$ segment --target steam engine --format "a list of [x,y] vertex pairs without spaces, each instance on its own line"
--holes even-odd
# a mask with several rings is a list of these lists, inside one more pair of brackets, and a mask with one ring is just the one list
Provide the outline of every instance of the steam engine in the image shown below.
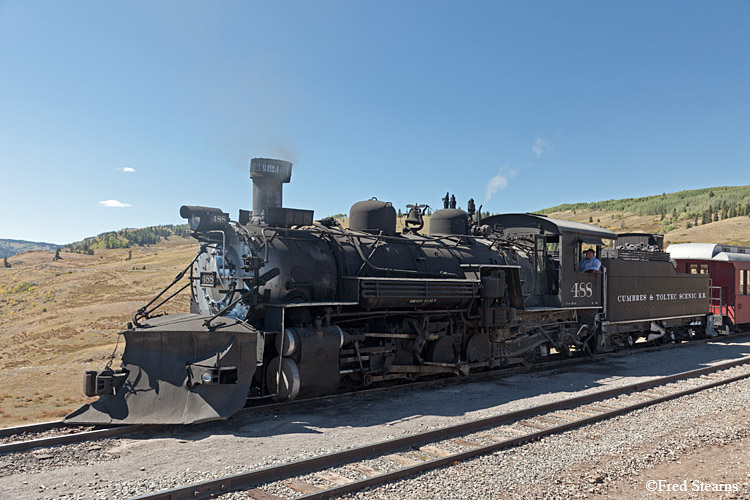
[[[445,195],[443,208],[432,213],[428,233],[423,233],[426,205],[411,205],[402,230],[397,232],[396,211],[390,203],[374,199],[358,202],[351,209],[346,230],[331,218],[314,221],[312,211],[282,207],[282,186],[291,180],[291,163],[268,159],[252,159],[250,173],[253,183],[253,211],[240,211],[237,222],[217,208],[183,206],[180,212],[201,244],[198,254],[179,278],[188,277],[190,314],[157,315],[153,302],[138,311],[125,335],[126,345],[120,369],[86,373],[85,393],[101,397],[65,418],[73,423],[190,423],[227,417],[250,402],[312,397],[386,381],[484,370],[532,361],[551,354],[591,353],[629,345],[640,337],[659,338],[709,331],[706,277],[678,275],[660,250],[630,260],[600,256],[606,265],[604,274],[578,273],[576,267],[583,245],[603,248],[602,238],[617,238],[605,229],[528,214],[513,214],[480,220],[470,199],[467,212],[456,208],[455,198]],[[658,289],[660,294],[678,294],[690,298],[674,302],[668,313],[631,309],[632,298]],[[609,266],[631,279],[610,298],[606,270]],[[656,271],[658,283],[648,277]]]

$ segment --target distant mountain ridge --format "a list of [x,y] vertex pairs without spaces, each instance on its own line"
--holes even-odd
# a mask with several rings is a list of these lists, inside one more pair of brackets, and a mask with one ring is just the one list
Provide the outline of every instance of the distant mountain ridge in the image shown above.
[[[696,227],[710,226],[715,222],[750,216],[750,186],[725,186],[689,190],[637,198],[612,199],[603,201],[562,204],[534,212],[575,221],[593,223],[619,232],[638,231],[673,233],[677,241],[689,241]],[[58,248],[66,252],[91,253],[95,250],[150,245],[172,236],[189,237],[190,231],[186,224],[176,225],[168,224],[136,229],[124,229],[108,232],[66,245],[10,239],[0,239],[0,259],[21,253],[33,251],[53,251]],[[745,231],[743,222],[742,235],[726,235],[731,241],[750,242],[750,225]],[[341,218],[344,225],[348,226],[347,214],[337,214],[332,217]],[[723,235],[719,234],[715,238],[721,239]],[[403,222],[400,216],[399,225]]]
[[55,251],[58,247],[61,251],[84,254],[93,254],[93,250],[124,248],[157,244],[163,239],[167,239],[171,236],[190,237],[190,231],[187,224],[176,225],[168,224],[151,226],[143,228],[129,228],[106,232],[73,243],[62,245],[40,242],[34,242],[22,240],[0,239],[0,259],[27,252],[38,251]]
[[0,258],[12,256],[21,253],[36,251],[54,251],[61,245],[43,242],[36,242],[23,240],[7,239],[0,239]]

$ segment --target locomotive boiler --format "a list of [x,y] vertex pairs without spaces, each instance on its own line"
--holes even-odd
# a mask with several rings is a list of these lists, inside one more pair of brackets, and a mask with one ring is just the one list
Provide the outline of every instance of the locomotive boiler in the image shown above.
[[[100,398],[65,418],[68,423],[133,423],[184,424],[226,418],[247,404],[313,397],[371,385],[430,376],[459,375],[522,363],[553,355],[563,356],[627,346],[642,336],[654,340],[713,333],[707,298],[709,282],[703,275],[678,275],[662,251],[603,254],[604,241],[618,237],[607,229],[530,214],[509,214],[480,219],[471,199],[466,211],[456,208],[455,197],[445,195],[442,208],[431,214],[428,232],[424,232],[426,205],[411,205],[400,232],[393,204],[372,198],[352,205],[347,229],[331,217],[315,221],[311,211],[283,207],[282,188],[291,179],[292,163],[259,158],[251,160],[250,173],[253,184],[252,211],[240,210],[237,221],[218,208],[183,206],[180,211],[201,245],[195,258],[159,296],[136,312],[126,331],[121,367],[85,373],[84,393]],[[190,290],[190,313],[160,316],[158,307],[185,288]],[[595,248],[604,263],[604,273],[578,273],[577,264],[584,247]]]

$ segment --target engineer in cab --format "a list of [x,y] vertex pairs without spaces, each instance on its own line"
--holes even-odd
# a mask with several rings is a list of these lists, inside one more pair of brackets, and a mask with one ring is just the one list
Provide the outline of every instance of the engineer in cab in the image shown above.
[[601,262],[595,255],[595,251],[592,249],[586,249],[584,256],[579,263],[578,268],[578,272],[601,273]]

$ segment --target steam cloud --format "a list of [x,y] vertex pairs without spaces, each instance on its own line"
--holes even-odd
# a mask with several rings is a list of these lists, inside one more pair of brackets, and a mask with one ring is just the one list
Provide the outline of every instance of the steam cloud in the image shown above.
[[505,189],[508,185],[510,180],[518,174],[517,170],[505,167],[501,167],[499,171],[488,183],[485,188],[485,203],[489,201],[499,190]]
[[542,154],[551,149],[551,143],[545,138],[541,137],[537,137],[534,142],[532,146],[532,151],[539,159],[542,155]]
[[132,205],[130,204],[121,202],[117,200],[106,200],[98,202],[100,205],[106,207],[112,207],[116,208],[131,207]]

